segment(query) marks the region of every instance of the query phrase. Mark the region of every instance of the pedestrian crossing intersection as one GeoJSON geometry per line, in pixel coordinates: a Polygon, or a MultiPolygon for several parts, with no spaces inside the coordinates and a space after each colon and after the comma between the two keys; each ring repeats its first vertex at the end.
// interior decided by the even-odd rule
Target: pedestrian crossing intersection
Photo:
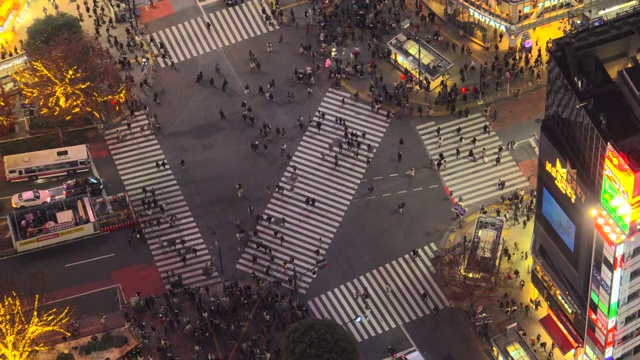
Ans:
{"type": "Polygon", "coordinates": [[[431,261],[438,248],[432,243],[419,250],[420,257],[415,259],[410,253],[359,277],[313,299],[308,302],[308,307],[317,318],[328,318],[345,325],[358,341],[362,341],[422,317],[433,313],[439,309],[449,306],[450,302],[434,280],[433,276],[435,272],[431,261]],[[366,300],[361,294],[367,289],[369,296],[366,300]],[[427,299],[422,298],[426,291],[427,299]],[[360,317],[360,321],[354,320],[360,317]]]}
{"type": "Polygon", "coordinates": [[[158,59],[157,63],[162,67],[170,64],[170,59],[162,60],[159,44],[161,40],[165,45],[169,56],[177,63],[250,38],[270,32],[279,28],[278,24],[274,21],[266,22],[262,15],[262,9],[269,11],[269,6],[261,0],[250,0],[243,3],[220,10],[153,33],[149,38],[153,54],[158,59]],[[207,29],[207,23],[211,23],[212,29],[207,29]]]}
{"type": "Polygon", "coordinates": [[[148,128],[149,121],[143,113],[138,113],[130,123],[130,129],[126,124],[105,132],[108,147],[137,216],[138,224],[142,227],[156,265],[163,276],[166,287],[173,281],[181,279],[183,284],[193,287],[209,285],[220,281],[215,269],[208,275],[202,270],[207,264],[212,265],[212,259],[174,176],[172,165],[167,165],[166,169],[156,167],[156,162],[164,162],[166,158],[155,136],[148,128]],[[158,204],[166,210],[163,215],[158,207],[150,214],[142,207],[142,199],[152,200],[151,194],[145,197],[142,190],[143,186],[149,191],[154,188],[158,204]],[[167,220],[174,216],[177,218],[173,227],[167,220]],[[182,255],[186,255],[186,262],[183,263],[182,255]]]}
{"type": "Polygon", "coordinates": [[[480,114],[475,114],[465,118],[452,120],[442,123],[430,122],[416,126],[431,158],[437,161],[441,152],[446,158],[446,166],[441,168],[440,173],[444,183],[453,194],[456,199],[462,198],[461,202],[466,206],[488,202],[502,194],[508,195],[517,189],[525,188],[530,185],[504,144],[495,132],[485,133],[483,127],[489,122],[480,114]],[[498,146],[504,147],[500,162],[497,166],[495,160],[498,155],[498,146]],[[474,163],[468,156],[469,150],[473,150],[474,155],[478,158],[474,163]],[[503,190],[498,189],[498,179],[505,181],[505,186],[503,190]],[[486,160],[483,161],[482,148],[486,149],[486,160]],[[458,146],[461,153],[459,158],[455,157],[458,146]],[[474,138],[478,141],[474,146],[472,142],[474,138]],[[440,127],[440,137],[436,134],[440,127]],[[456,132],[460,126],[461,134],[456,132]],[[442,142],[438,143],[441,136],[442,142]]]}
{"type": "Polygon", "coordinates": [[[313,270],[317,268],[317,262],[323,258],[350,204],[367,167],[367,159],[372,157],[386,130],[388,122],[384,116],[372,112],[369,106],[351,100],[349,93],[329,89],[318,109],[326,115],[323,121],[317,112],[313,123],[321,122],[320,129],[315,125],[308,127],[280,181],[286,190],[282,193],[274,192],[263,214],[277,220],[270,224],[265,221],[258,223],[259,239],[245,248],[237,265],[238,269],[255,274],[261,278],[271,281],[279,280],[284,285],[305,293],[313,278],[313,270]],[[343,118],[349,131],[355,131],[359,136],[361,150],[356,153],[355,148],[350,152],[346,145],[342,151],[338,148],[344,139],[344,126],[336,122],[337,117],[343,118]],[[308,197],[316,199],[315,205],[307,204],[308,197]],[[334,166],[335,157],[339,152],[339,167],[334,166]],[[290,262],[292,257],[295,262],[285,267],[284,262],[290,262]],[[280,218],[285,218],[287,223],[281,224],[280,218]],[[371,144],[371,152],[368,151],[367,144],[371,144]],[[262,245],[259,250],[255,243],[262,245]]]}

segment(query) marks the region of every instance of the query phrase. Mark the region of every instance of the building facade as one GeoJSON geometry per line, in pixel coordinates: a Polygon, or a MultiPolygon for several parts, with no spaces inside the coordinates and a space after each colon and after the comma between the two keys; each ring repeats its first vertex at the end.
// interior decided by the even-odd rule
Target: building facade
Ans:
{"type": "Polygon", "coordinates": [[[489,45],[494,43],[500,39],[500,33],[506,39],[511,41],[510,45],[515,46],[522,36],[533,35],[535,29],[546,24],[557,23],[566,33],[573,28],[582,28],[599,24],[623,14],[627,11],[638,6],[639,0],[447,0],[447,10],[456,26],[461,29],[471,38],[481,44],[489,45]]]}
{"type": "Polygon", "coordinates": [[[640,65],[638,54],[640,47],[640,11],[604,23],[600,26],[575,32],[555,41],[548,66],[548,81],[545,118],[541,126],[536,215],[532,243],[532,283],[538,292],[533,295],[542,297],[548,302],[548,314],[539,321],[563,353],[574,352],[575,358],[596,359],[621,359],[640,358],[640,258],[640,232],[640,65]]]}

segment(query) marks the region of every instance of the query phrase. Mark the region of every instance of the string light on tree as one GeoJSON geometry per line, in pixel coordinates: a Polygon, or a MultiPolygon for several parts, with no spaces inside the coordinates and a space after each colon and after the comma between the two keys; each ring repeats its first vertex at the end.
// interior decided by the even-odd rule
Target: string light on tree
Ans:
{"type": "Polygon", "coordinates": [[[13,106],[12,95],[5,91],[0,85],[0,124],[5,125],[12,123],[15,119],[13,112],[13,106]]]}
{"type": "Polygon", "coordinates": [[[69,314],[69,308],[59,309],[54,309],[44,312],[39,309],[39,297],[35,296],[34,303],[29,306],[24,305],[18,296],[15,292],[10,296],[4,296],[0,309],[0,357],[9,360],[25,360],[34,352],[49,349],[43,342],[42,336],[51,332],[58,332],[68,336],[71,334],[63,328],[70,321],[69,314]]]}
{"type": "Polygon", "coordinates": [[[42,61],[32,61],[29,67],[19,69],[12,75],[15,81],[21,84],[23,95],[28,103],[37,103],[40,108],[40,113],[45,115],[62,116],[66,121],[75,116],[81,116],[89,113],[98,118],[99,115],[96,108],[99,103],[108,102],[123,103],[126,99],[127,87],[123,84],[115,90],[107,89],[102,95],[96,92],[96,85],[83,79],[87,77],[76,66],[69,69],[58,69],[54,66],[48,66],[42,61]]]}

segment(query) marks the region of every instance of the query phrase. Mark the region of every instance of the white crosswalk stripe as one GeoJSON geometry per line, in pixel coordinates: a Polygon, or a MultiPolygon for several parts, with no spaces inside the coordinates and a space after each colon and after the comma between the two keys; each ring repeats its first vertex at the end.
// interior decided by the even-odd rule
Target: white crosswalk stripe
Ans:
{"type": "Polygon", "coordinates": [[[130,123],[130,129],[125,125],[106,131],[107,144],[120,176],[138,217],[138,222],[143,226],[145,235],[156,265],[163,276],[167,287],[171,281],[181,278],[183,284],[193,287],[213,284],[221,281],[215,269],[207,277],[202,270],[208,264],[212,264],[212,258],[192,216],[191,212],[173,175],[172,165],[167,165],[166,170],[156,168],[156,162],[162,163],[166,159],[155,136],[143,127],[148,125],[148,121],[144,113],[138,113],[130,123]],[[143,186],[148,190],[154,189],[158,205],[149,216],[142,205],[142,198],[151,201],[152,195],[144,196],[142,191],[143,186]],[[171,227],[168,221],[174,214],[177,218],[175,226],[171,227]],[[165,216],[160,210],[160,205],[166,207],[165,216]],[[186,264],[180,259],[183,253],[187,258],[186,264]],[[172,278],[165,277],[173,271],[172,278]],[[175,241],[176,247],[169,246],[175,241]],[[180,243],[184,240],[184,246],[180,243]],[[161,224],[157,225],[159,219],[161,224]]]}
{"type": "Polygon", "coordinates": [[[316,318],[330,318],[346,326],[353,334],[358,341],[362,341],[434,312],[434,305],[439,309],[449,306],[450,302],[433,279],[433,267],[430,260],[438,248],[432,243],[419,250],[420,257],[415,259],[409,254],[380,267],[309,301],[308,306],[316,318]],[[361,294],[367,289],[369,295],[367,299],[362,296],[356,297],[356,294],[361,294]],[[428,295],[426,301],[422,296],[425,291],[428,295]],[[354,320],[361,316],[360,323],[354,320]]]}
{"type": "Polygon", "coordinates": [[[272,250],[270,255],[263,246],[258,250],[253,242],[243,252],[237,268],[247,272],[255,272],[257,276],[270,281],[279,280],[286,286],[296,285],[301,293],[305,293],[313,278],[312,272],[316,267],[316,261],[323,258],[366,170],[366,160],[373,155],[385,132],[388,124],[384,116],[371,112],[369,106],[350,100],[348,93],[330,89],[321,102],[319,110],[325,114],[323,122],[316,112],[314,120],[322,123],[320,130],[314,125],[307,129],[280,182],[286,189],[284,194],[274,193],[263,215],[276,219],[270,226],[265,220],[258,225],[259,241],[272,250]],[[340,151],[338,145],[344,138],[344,126],[336,122],[337,117],[343,118],[349,130],[358,134],[358,141],[361,145],[358,156],[345,145],[341,155],[338,168],[334,168],[334,155],[340,151]],[[317,199],[315,206],[306,205],[307,196],[317,199]],[[282,264],[294,258],[294,263],[286,269],[282,264]],[[336,144],[332,154],[329,148],[329,144],[336,144]],[[367,144],[372,145],[372,154],[367,151],[367,144]],[[284,217],[286,222],[284,227],[279,219],[284,217]],[[266,274],[266,266],[270,264],[270,273],[266,274]],[[294,266],[297,279],[293,282],[294,266]],[[280,235],[285,237],[281,245],[280,235]],[[345,106],[340,105],[345,98],[345,106]],[[322,159],[323,152],[326,157],[322,159]]]}
{"type": "Polygon", "coordinates": [[[226,8],[153,33],[149,35],[149,40],[154,39],[151,43],[151,49],[160,67],[164,67],[171,63],[169,59],[161,59],[161,50],[159,46],[159,41],[163,42],[171,59],[175,62],[180,62],[241,41],[279,29],[279,25],[275,21],[265,22],[262,16],[263,6],[268,12],[270,7],[262,0],[250,0],[236,6],[226,8]],[[206,22],[212,24],[212,30],[207,30],[206,22]]]}
{"type": "Polygon", "coordinates": [[[446,158],[446,167],[441,168],[440,173],[444,183],[453,194],[456,199],[462,198],[462,203],[466,206],[486,202],[503,194],[507,195],[515,190],[528,187],[530,184],[507,150],[503,150],[499,166],[495,162],[499,146],[506,147],[494,131],[489,134],[484,133],[484,125],[489,123],[481,114],[475,114],[465,118],[453,120],[442,123],[430,122],[416,126],[431,158],[437,161],[441,152],[446,158]],[[499,179],[504,180],[506,184],[504,190],[500,190],[497,185],[499,179]],[[471,149],[478,160],[474,163],[468,156],[471,149]],[[482,159],[482,149],[486,149],[486,164],[482,159]],[[437,132],[439,127],[442,140],[440,147],[437,132]],[[459,158],[456,158],[456,150],[459,147],[461,153],[459,158]],[[473,138],[478,139],[475,147],[471,142],[473,138]],[[457,127],[461,127],[461,134],[457,134],[457,127]],[[459,142],[462,136],[464,141],[459,142]]]}

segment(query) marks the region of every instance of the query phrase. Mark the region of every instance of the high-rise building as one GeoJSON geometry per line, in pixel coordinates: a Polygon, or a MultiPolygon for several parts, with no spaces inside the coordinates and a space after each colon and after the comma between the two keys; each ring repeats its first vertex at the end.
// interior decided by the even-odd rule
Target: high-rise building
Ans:
{"type": "Polygon", "coordinates": [[[566,36],[554,42],[548,66],[548,82],[545,117],[540,131],[536,218],[532,242],[532,282],[537,292],[533,297],[542,296],[548,304],[548,313],[539,321],[563,353],[575,351],[576,358],[601,359],[640,359],[640,84],[640,12],[636,12],[566,36]]]}

